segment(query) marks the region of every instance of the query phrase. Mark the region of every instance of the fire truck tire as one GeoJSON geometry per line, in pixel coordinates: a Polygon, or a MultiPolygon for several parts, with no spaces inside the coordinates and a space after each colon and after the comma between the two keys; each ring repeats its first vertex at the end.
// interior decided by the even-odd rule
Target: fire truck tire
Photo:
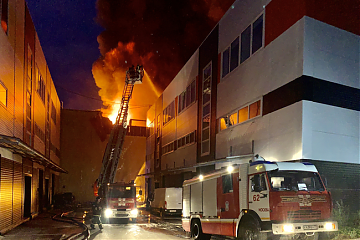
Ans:
{"type": "Polygon", "coordinates": [[[192,237],[197,240],[208,240],[212,237],[211,236],[210,234],[204,234],[202,231],[201,224],[199,220],[193,220],[191,226],[191,237],[192,237]]]}
{"type": "Polygon", "coordinates": [[[267,235],[266,233],[262,233],[260,232],[258,227],[254,221],[249,221],[247,222],[242,224],[239,229],[239,234],[240,240],[265,240],[267,239],[267,235]]]}

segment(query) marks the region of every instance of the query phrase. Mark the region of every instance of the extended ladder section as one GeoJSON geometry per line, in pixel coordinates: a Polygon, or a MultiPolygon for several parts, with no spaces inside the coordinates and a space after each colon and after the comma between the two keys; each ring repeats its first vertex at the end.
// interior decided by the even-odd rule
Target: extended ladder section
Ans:
{"type": "Polygon", "coordinates": [[[108,142],[103,158],[101,171],[98,179],[94,186],[94,194],[102,196],[104,195],[104,190],[106,185],[112,183],[114,181],[119,160],[122,148],[123,143],[126,135],[127,129],[127,118],[129,106],[129,102],[131,98],[135,82],[136,83],[141,83],[143,76],[143,67],[138,65],[136,68],[133,66],[126,71],[126,75],[125,84],[121,101],[121,103],[116,120],[116,121],[110,134],[108,142]]]}

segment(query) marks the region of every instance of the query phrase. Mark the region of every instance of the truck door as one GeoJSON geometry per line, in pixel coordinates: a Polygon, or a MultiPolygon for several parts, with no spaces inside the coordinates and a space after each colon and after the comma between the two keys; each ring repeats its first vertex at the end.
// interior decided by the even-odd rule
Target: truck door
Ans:
{"type": "Polygon", "coordinates": [[[235,223],[239,215],[239,191],[238,193],[239,185],[238,174],[227,174],[221,176],[218,180],[218,186],[217,190],[218,200],[218,213],[220,217],[221,223],[221,235],[234,236],[235,231],[236,227],[235,223]]]}
{"type": "Polygon", "coordinates": [[[269,195],[269,187],[267,183],[267,177],[265,173],[259,173],[261,174],[257,174],[249,176],[249,209],[250,209],[254,211],[258,214],[262,221],[270,221],[269,195]]]}

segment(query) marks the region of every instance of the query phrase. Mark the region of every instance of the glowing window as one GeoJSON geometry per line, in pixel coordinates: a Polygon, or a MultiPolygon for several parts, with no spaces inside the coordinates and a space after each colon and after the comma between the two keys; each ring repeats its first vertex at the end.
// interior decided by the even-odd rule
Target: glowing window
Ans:
{"type": "Polygon", "coordinates": [[[250,119],[260,115],[260,99],[259,101],[252,103],[249,107],[249,117],[250,119]]]}
{"type": "Polygon", "coordinates": [[[0,82],[0,102],[5,106],[7,106],[7,90],[4,85],[0,82]]]}
{"type": "Polygon", "coordinates": [[[220,118],[220,130],[223,130],[227,128],[226,122],[226,118],[220,118]]]}
{"type": "Polygon", "coordinates": [[[239,117],[239,123],[243,122],[247,120],[248,120],[248,106],[247,106],[243,108],[238,111],[239,117]]]}
{"type": "Polygon", "coordinates": [[[229,116],[229,123],[230,125],[234,125],[238,123],[237,118],[237,112],[234,113],[229,116]]]}

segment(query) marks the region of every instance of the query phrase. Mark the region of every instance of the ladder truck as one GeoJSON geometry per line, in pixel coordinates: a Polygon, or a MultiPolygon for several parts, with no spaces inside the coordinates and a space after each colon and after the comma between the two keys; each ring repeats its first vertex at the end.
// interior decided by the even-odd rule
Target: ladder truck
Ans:
{"type": "Polygon", "coordinates": [[[136,201],[136,188],[133,182],[129,183],[120,182],[114,183],[117,168],[127,130],[127,118],[129,106],[129,102],[131,98],[133,90],[135,84],[142,83],[144,72],[143,67],[137,64],[137,67],[131,66],[126,72],[125,83],[120,106],[116,120],[111,132],[109,138],[103,157],[101,170],[98,178],[94,184],[94,196],[101,196],[104,211],[103,214],[106,218],[126,218],[135,221],[137,216],[136,201]]]}
{"type": "Polygon", "coordinates": [[[182,225],[184,230],[191,233],[193,239],[208,240],[213,235],[221,235],[234,237],[243,240],[280,239],[281,236],[293,237],[297,239],[328,239],[327,232],[338,231],[338,222],[331,220],[332,202],[330,193],[325,187],[315,166],[307,162],[269,162],[256,155],[254,161],[237,165],[230,165],[226,168],[204,175],[200,175],[183,183],[183,208],[182,225]]]}

